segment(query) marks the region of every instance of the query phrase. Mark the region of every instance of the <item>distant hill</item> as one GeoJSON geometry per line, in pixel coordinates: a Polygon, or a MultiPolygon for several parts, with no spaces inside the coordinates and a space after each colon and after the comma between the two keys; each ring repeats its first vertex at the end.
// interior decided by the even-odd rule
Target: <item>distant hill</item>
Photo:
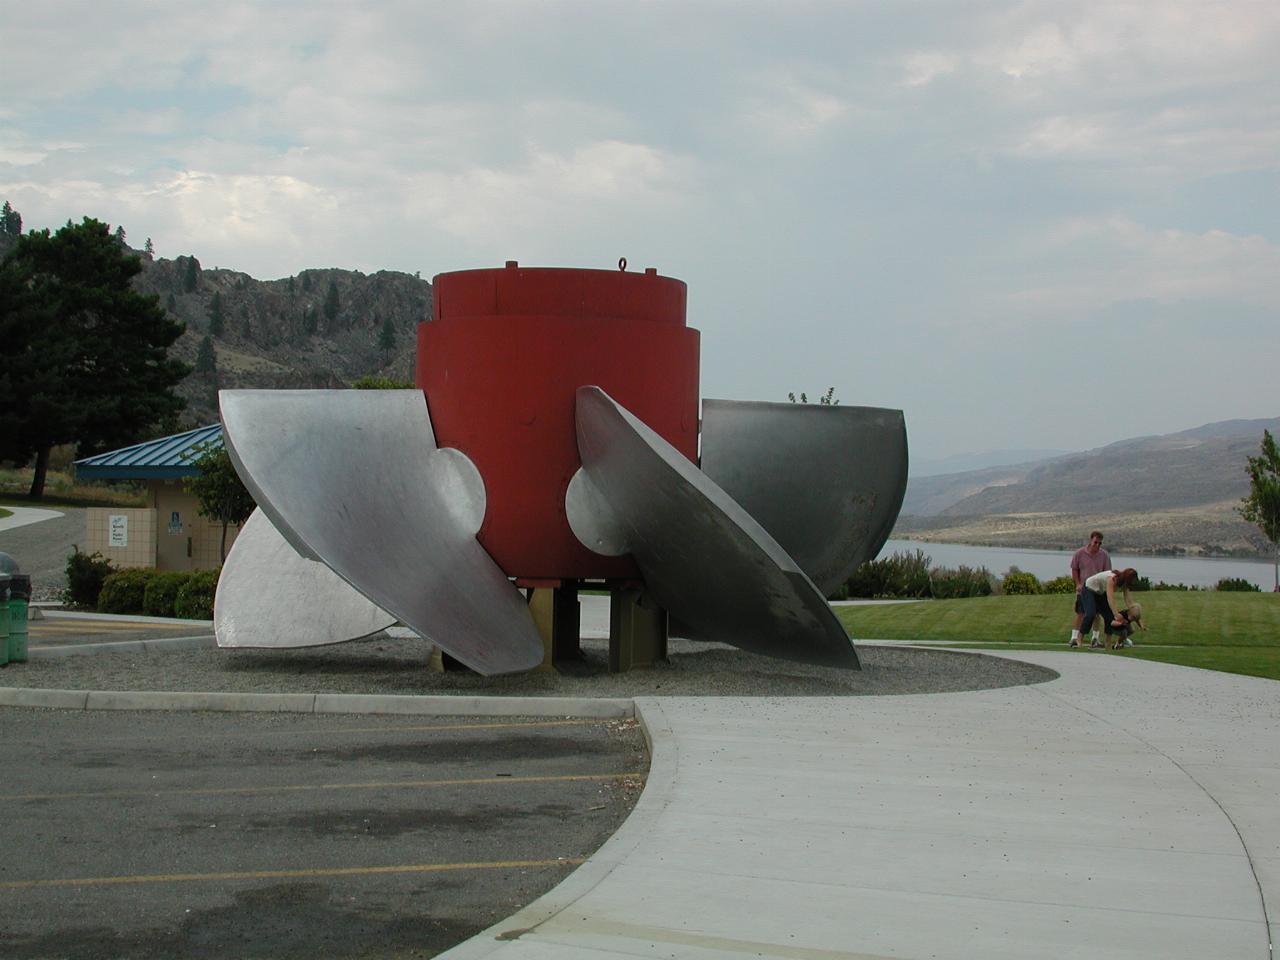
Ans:
{"type": "Polygon", "coordinates": [[[1072,452],[1058,449],[1029,449],[1025,450],[999,450],[962,454],[926,461],[913,460],[910,466],[910,476],[921,478],[970,472],[996,467],[1027,464],[1064,455],[1072,452]]]}
{"type": "Polygon", "coordinates": [[[1244,468],[1247,456],[1256,455],[1264,428],[1280,433],[1280,418],[1223,421],[1168,435],[1133,438],[1088,451],[1037,462],[941,476],[910,479],[896,535],[919,539],[996,545],[1059,548],[1080,544],[1092,524],[1108,531],[1109,545],[1160,553],[1254,553],[1263,545],[1258,531],[1235,516],[1234,508],[1249,490],[1244,468]]]}
{"type": "Polygon", "coordinates": [[[1234,420],[1167,435],[1126,440],[1083,453],[1063,456],[1032,467],[1021,480],[990,486],[958,500],[940,512],[953,516],[1059,511],[1082,512],[1097,510],[1138,512],[1189,507],[1240,498],[1248,492],[1244,458],[1257,453],[1263,430],[1280,428],[1280,418],[1249,420],[1234,420]]]}

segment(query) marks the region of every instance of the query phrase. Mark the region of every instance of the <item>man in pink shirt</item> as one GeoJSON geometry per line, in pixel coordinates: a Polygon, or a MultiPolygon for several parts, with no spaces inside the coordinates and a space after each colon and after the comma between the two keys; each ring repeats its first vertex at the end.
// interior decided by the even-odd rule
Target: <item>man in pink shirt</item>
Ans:
{"type": "MultiPolygon", "coordinates": [[[[1111,569],[1111,563],[1108,553],[1101,546],[1104,535],[1095,529],[1089,536],[1088,543],[1074,553],[1070,565],[1071,574],[1075,585],[1075,620],[1069,643],[1070,647],[1080,646],[1083,613],[1081,592],[1084,588],[1084,582],[1088,577],[1100,572],[1111,569]]],[[[1092,634],[1092,646],[1100,646],[1100,640],[1095,628],[1092,634]]]]}

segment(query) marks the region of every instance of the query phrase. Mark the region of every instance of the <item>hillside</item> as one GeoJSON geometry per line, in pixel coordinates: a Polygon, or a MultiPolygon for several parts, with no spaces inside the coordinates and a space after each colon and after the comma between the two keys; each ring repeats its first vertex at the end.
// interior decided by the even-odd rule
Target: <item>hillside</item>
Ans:
{"type": "Polygon", "coordinates": [[[408,274],[384,271],[370,275],[341,269],[308,269],[293,277],[263,281],[229,269],[203,270],[195,258],[153,259],[143,256],[144,270],[136,282],[139,289],[158,295],[161,305],[187,327],[171,352],[195,367],[201,341],[208,335],[215,359],[214,371],[196,370],[178,387],[187,404],[185,424],[207,423],[216,419],[216,389],[239,387],[290,388],[342,387],[364,374],[378,374],[411,381],[417,324],[431,315],[431,284],[408,274]]]}
{"type": "Polygon", "coordinates": [[[1280,418],[1218,422],[1173,434],[1124,440],[1098,449],[1039,462],[911,481],[895,536],[951,542],[1049,548],[1077,547],[1092,525],[1108,530],[1108,544],[1153,553],[1251,554],[1264,546],[1257,529],[1239,520],[1233,510],[1249,489],[1244,467],[1247,456],[1256,454],[1263,430],[1280,430],[1280,418]]]}
{"type": "MultiPolygon", "coordinates": [[[[370,275],[343,269],[309,269],[279,280],[260,280],[230,269],[203,269],[196,257],[156,258],[144,251],[131,250],[142,259],[143,271],[134,281],[138,290],[157,295],[162,307],[185,325],[185,331],[170,352],[194,367],[201,342],[208,335],[214,360],[213,369],[193,371],[177,388],[188,405],[175,429],[204,424],[217,420],[216,391],[222,387],[301,388],[343,387],[366,373],[412,381],[417,324],[432,314],[431,283],[404,273],[383,271],[370,275]]],[[[0,259],[18,240],[12,232],[0,229],[0,259]]]]}

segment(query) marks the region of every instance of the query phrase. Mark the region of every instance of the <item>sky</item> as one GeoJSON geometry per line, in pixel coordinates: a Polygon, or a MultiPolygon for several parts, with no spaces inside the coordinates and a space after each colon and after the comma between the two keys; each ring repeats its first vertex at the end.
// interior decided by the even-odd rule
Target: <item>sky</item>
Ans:
{"type": "Polygon", "coordinates": [[[703,397],[784,401],[788,391],[904,410],[915,461],[993,449],[1087,449],[1128,437],[1177,431],[1212,421],[1280,415],[1280,2],[1253,2],[699,2],[219,2],[0,0],[0,192],[34,229],[91,216],[125,228],[132,244],[269,279],[320,267],[434,273],[503,265],[654,268],[688,283],[689,324],[701,331],[703,397]]]}

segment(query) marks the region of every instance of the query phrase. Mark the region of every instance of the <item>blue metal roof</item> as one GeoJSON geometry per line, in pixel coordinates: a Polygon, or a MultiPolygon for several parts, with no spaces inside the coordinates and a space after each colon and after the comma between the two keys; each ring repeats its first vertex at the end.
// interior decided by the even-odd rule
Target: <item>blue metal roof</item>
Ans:
{"type": "Polygon", "coordinates": [[[199,473],[191,462],[199,456],[198,446],[207,443],[220,447],[223,443],[223,429],[219,423],[78,460],[74,464],[76,479],[96,480],[133,479],[172,479],[195,475],[199,473]]]}

